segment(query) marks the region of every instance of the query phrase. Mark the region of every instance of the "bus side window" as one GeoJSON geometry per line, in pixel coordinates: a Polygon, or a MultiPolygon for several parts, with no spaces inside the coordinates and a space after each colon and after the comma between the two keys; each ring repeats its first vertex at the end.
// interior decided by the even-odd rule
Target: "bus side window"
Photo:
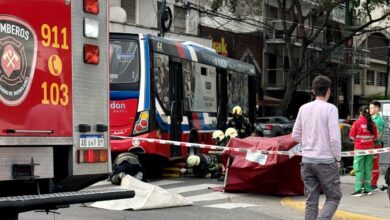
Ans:
{"type": "Polygon", "coordinates": [[[156,90],[158,97],[159,100],[164,108],[168,111],[170,110],[169,85],[169,57],[165,55],[155,53],[154,56],[154,74],[156,85],[156,90]]]}
{"type": "Polygon", "coordinates": [[[193,67],[191,62],[187,61],[183,61],[182,63],[183,73],[183,81],[184,87],[183,85],[184,93],[184,110],[188,112],[190,112],[192,108],[194,100],[195,86],[195,80],[193,72],[193,67]]]}

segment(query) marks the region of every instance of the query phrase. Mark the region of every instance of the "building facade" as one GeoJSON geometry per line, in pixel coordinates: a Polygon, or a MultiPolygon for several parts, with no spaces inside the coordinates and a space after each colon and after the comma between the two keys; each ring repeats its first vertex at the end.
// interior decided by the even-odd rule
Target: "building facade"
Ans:
{"type": "MultiPolygon", "coordinates": [[[[282,13],[275,0],[253,0],[239,1],[234,12],[223,6],[216,12],[212,11],[210,7],[212,0],[167,0],[166,5],[172,13],[172,23],[170,31],[164,35],[169,38],[190,41],[212,48],[221,55],[255,64],[258,75],[258,102],[262,107],[258,115],[275,115],[285,93],[286,84],[289,78],[289,63],[285,47],[286,43],[281,21],[282,13]]],[[[335,85],[332,91],[332,102],[338,106],[341,118],[348,114],[355,115],[359,105],[364,104],[374,97],[384,95],[385,89],[388,84],[387,51],[390,35],[386,30],[357,36],[336,48],[318,70],[302,80],[292,96],[293,102],[289,111],[293,116],[297,113],[299,106],[311,100],[311,81],[317,74],[326,74],[331,77],[335,85]]],[[[159,15],[163,2],[162,0],[143,1],[139,0],[111,0],[110,23],[110,32],[142,33],[159,34],[159,15]]],[[[349,26],[354,25],[346,15],[346,6],[342,4],[333,10],[329,22],[323,30],[309,46],[307,52],[312,57],[319,56],[325,48],[331,46],[345,36],[349,26]]],[[[298,59],[303,37],[308,33],[316,31],[321,24],[321,20],[314,17],[305,21],[303,25],[298,25],[292,34],[291,43],[293,48],[294,59],[298,59]]],[[[314,6],[313,1],[301,0],[303,14],[307,14],[314,6]]],[[[310,61],[303,70],[310,69],[310,61]]]]}

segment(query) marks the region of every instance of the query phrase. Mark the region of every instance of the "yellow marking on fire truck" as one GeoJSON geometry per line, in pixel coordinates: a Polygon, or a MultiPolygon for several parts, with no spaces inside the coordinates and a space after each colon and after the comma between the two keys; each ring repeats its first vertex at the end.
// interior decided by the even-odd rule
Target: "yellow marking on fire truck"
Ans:
{"type": "Polygon", "coordinates": [[[48,67],[50,72],[53,76],[57,76],[61,75],[62,71],[62,62],[61,58],[57,55],[53,55],[49,57],[48,62],[48,67]]]}

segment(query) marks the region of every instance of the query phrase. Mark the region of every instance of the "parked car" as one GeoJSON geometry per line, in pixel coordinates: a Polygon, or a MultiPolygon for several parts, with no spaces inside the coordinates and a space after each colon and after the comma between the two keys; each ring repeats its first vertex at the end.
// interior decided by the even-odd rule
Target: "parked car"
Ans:
{"type": "MultiPolygon", "coordinates": [[[[341,139],[342,151],[353,151],[354,149],[354,141],[349,138],[349,133],[352,126],[350,124],[344,123],[339,123],[340,131],[341,135],[341,139]]],[[[346,168],[348,170],[352,169],[353,163],[353,157],[343,157],[342,160],[342,167],[346,168]]]]}
{"type": "Polygon", "coordinates": [[[270,137],[274,137],[291,133],[293,128],[294,123],[287,118],[286,117],[278,116],[272,116],[270,117],[262,117],[256,118],[255,128],[256,130],[256,134],[260,136],[270,137]]]}

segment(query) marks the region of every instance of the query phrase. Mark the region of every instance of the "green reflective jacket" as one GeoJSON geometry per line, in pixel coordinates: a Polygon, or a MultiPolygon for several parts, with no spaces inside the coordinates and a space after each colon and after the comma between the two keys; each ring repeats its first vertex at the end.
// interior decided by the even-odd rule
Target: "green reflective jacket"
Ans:
{"type": "Polygon", "coordinates": [[[374,122],[377,128],[377,129],[380,133],[379,137],[378,135],[378,140],[375,141],[374,144],[376,146],[380,145],[382,140],[381,139],[384,132],[385,125],[385,121],[384,120],[380,114],[376,114],[378,115],[372,117],[372,119],[374,122]]]}

